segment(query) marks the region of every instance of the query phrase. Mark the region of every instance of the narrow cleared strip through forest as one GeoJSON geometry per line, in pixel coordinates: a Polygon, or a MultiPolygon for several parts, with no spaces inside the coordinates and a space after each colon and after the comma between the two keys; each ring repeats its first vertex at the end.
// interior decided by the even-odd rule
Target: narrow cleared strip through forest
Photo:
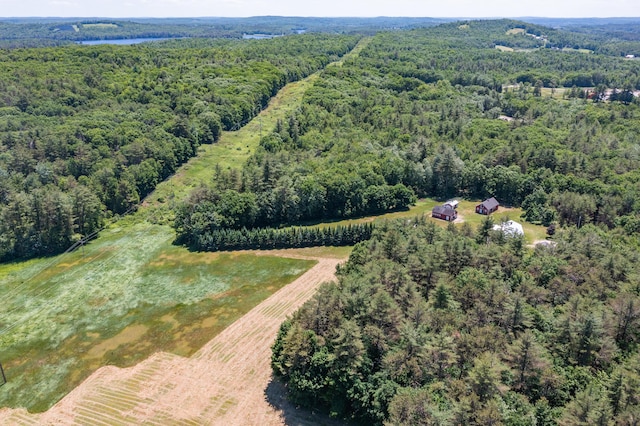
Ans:
{"type": "MultiPolygon", "coordinates": [[[[172,218],[171,205],[184,200],[191,190],[203,183],[210,183],[215,177],[217,167],[224,170],[231,169],[239,170],[246,161],[259,145],[261,136],[266,134],[274,129],[278,120],[285,120],[289,114],[301,105],[303,97],[306,91],[314,82],[323,70],[321,70],[299,81],[288,84],[277,93],[271,100],[268,106],[246,125],[237,131],[224,131],[218,142],[210,145],[201,145],[198,154],[181,167],[172,177],[157,185],[155,191],[148,196],[142,204],[140,210],[135,216],[139,220],[148,220],[155,223],[168,223],[172,218]]],[[[370,42],[372,38],[368,37],[360,40],[353,50],[344,56],[338,61],[331,63],[326,67],[341,66],[346,60],[356,57],[370,42]]]]}

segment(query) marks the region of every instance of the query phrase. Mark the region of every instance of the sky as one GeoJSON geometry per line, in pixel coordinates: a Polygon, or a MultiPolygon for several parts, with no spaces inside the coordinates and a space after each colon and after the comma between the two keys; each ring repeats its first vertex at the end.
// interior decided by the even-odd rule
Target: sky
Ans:
{"type": "Polygon", "coordinates": [[[160,17],[241,17],[271,15],[288,16],[351,17],[396,16],[419,17],[575,17],[640,17],[640,0],[427,0],[0,0],[0,16],[5,17],[160,17]]]}

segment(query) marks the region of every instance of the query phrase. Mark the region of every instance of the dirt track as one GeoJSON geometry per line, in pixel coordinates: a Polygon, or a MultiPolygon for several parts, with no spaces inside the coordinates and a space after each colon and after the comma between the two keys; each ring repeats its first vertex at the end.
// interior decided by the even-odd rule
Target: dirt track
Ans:
{"type": "Polygon", "coordinates": [[[306,423],[307,414],[298,412],[283,400],[281,385],[271,381],[270,349],[282,321],[313,295],[321,283],[334,279],[335,268],[341,259],[318,259],[318,264],[292,283],[281,289],[222,332],[189,359],[166,353],[159,353],[131,368],[104,367],[98,370],[77,388],[44,414],[32,415],[23,410],[0,410],[0,424],[76,424],[109,425],[125,424],[180,425],[274,425],[306,423]]]}

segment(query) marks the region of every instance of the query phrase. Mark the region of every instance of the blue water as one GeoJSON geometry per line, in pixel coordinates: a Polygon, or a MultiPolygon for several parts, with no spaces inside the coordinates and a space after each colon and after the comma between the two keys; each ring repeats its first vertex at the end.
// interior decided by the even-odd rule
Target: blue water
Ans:
{"type": "Polygon", "coordinates": [[[172,39],[170,38],[134,38],[132,39],[124,39],[102,40],[90,40],[80,41],[79,44],[84,45],[101,45],[105,44],[120,45],[130,45],[143,43],[147,42],[158,41],[162,41],[172,39]]]}

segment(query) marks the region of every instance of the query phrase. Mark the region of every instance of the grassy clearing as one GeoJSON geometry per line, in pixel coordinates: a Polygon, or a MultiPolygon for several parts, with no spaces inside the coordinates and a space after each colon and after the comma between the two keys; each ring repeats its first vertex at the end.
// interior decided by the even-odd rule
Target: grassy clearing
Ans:
{"type": "Polygon", "coordinates": [[[505,33],[508,35],[513,35],[524,34],[526,33],[525,29],[519,28],[514,28],[509,30],[505,33]]]}
{"type": "Polygon", "coordinates": [[[59,256],[56,263],[39,273],[38,261],[33,261],[30,266],[19,269],[12,265],[1,265],[0,295],[6,305],[0,318],[2,359],[9,381],[0,391],[0,406],[25,407],[34,411],[44,411],[72,389],[97,368],[103,365],[131,366],[160,350],[187,356],[192,354],[215,335],[271,294],[309,269],[315,261],[262,256],[246,253],[192,253],[183,248],[171,245],[172,231],[164,226],[139,224],[134,226],[109,230],[102,238],[82,251],[59,256]]]}
{"type": "MultiPolygon", "coordinates": [[[[420,200],[413,206],[406,210],[392,212],[380,215],[313,224],[307,224],[310,226],[326,227],[371,222],[377,222],[387,220],[405,218],[409,219],[421,215],[426,215],[439,226],[446,227],[448,222],[438,219],[430,218],[432,208],[442,202],[427,198],[420,200]]],[[[498,223],[502,218],[514,220],[522,224],[524,229],[526,242],[530,244],[537,240],[546,238],[546,227],[535,225],[524,221],[522,217],[523,211],[519,208],[509,208],[501,206],[498,211],[492,214],[494,222],[498,223]]],[[[455,224],[460,227],[464,222],[469,223],[475,230],[480,225],[485,216],[475,213],[475,206],[479,204],[480,200],[471,201],[463,200],[459,203],[458,210],[460,222],[455,224]]]]}
{"type": "Polygon", "coordinates": [[[82,27],[88,29],[109,29],[118,28],[119,26],[115,24],[111,23],[93,23],[91,24],[82,24],[82,27]]]}
{"type": "Polygon", "coordinates": [[[565,52],[576,52],[585,54],[589,54],[593,53],[593,51],[588,49],[577,49],[565,47],[566,48],[562,48],[562,51],[565,52]]]}
{"type": "Polygon", "coordinates": [[[563,88],[542,88],[541,91],[541,95],[544,97],[550,97],[556,99],[563,99],[566,91],[570,90],[571,89],[563,88]]]}
{"type": "Polygon", "coordinates": [[[505,52],[513,52],[514,50],[513,48],[505,46],[500,45],[496,45],[495,48],[496,49],[505,52]]]}
{"type": "Polygon", "coordinates": [[[137,220],[147,220],[157,223],[169,223],[173,217],[172,207],[177,203],[185,199],[192,190],[202,184],[208,184],[214,179],[216,163],[224,170],[239,169],[259,145],[261,132],[265,134],[274,128],[278,119],[283,119],[301,103],[304,94],[315,78],[313,76],[304,80],[289,84],[272,99],[268,108],[262,111],[258,116],[240,130],[233,132],[224,132],[219,141],[214,144],[201,146],[197,155],[180,168],[176,174],[169,179],[159,184],[154,192],[148,196],[140,210],[135,216],[137,220]]]}

